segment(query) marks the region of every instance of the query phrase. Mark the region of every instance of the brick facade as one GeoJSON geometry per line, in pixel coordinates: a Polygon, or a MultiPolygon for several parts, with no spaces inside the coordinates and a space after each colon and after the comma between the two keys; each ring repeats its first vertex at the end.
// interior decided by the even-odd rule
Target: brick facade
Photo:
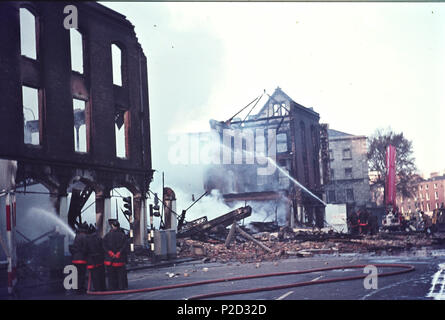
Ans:
{"type": "Polygon", "coordinates": [[[432,213],[433,210],[442,206],[445,205],[445,175],[441,176],[437,176],[418,182],[415,186],[415,193],[414,197],[410,198],[397,197],[397,204],[401,212],[406,215],[410,215],[418,210],[428,213],[432,213]]]}

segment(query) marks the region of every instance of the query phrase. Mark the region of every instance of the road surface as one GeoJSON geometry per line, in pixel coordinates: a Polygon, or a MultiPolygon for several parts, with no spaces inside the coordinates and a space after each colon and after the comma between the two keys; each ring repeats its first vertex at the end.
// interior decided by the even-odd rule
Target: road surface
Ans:
{"type": "MultiPolygon", "coordinates": [[[[128,274],[130,289],[173,285],[212,279],[228,278],[258,274],[273,273],[339,266],[386,264],[403,264],[415,266],[415,270],[408,273],[386,277],[377,277],[376,283],[367,278],[368,288],[364,285],[365,279],[320,284],[276,290],[226,296],[211,299],[248,300],[367,300],[371,299],[384,300],[427,300],[434,299],[445,300],[445,272],[442,268],[445,263],[445,250],[420,250],[406,255],[388,256],[360,255],[356,254],[322,255],[311,257],[286,259],[275,262],[249,263],[250,264],[230,263],[226,264],[212,263],[191,262],[168,267],[135,271],[128,274]],[[370,289],[368,284],[375,284],[370,289]]],[[[273,286],[298,282],[322,280],[338,277],[345,277],[365,274],[363,269],[345,269],[304,274],[281,276],[238,281],[229,281],[220,283],[150,292],[102,296],[81,296],[82,299],[141,300],[184,300],[194,296],[214,292],[273,286]]],[[[400,269],[385,269],[379,269],[379,272],[395,271],[400,269]]]]}

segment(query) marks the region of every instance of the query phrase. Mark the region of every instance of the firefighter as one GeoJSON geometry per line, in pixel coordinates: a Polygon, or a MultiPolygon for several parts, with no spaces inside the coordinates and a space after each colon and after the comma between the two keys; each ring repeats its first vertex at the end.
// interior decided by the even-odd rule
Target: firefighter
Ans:
{"type": "Polygon", "coordinates": [[[376,235],[378,232],[379,227],[378,222],[378,218],[376,214],[375,213],[369,215],[368,223],[369,231],[371,235],[376,235]]]}
{"type": "Polygon", "coordinates": [[[369,213],[366,209],[361,209],[359,215],[359,233],[362,234],[367,234],[368,232],[369,213]]]}
{"type": "Polygon", "coordinates": [[[356,211],[358,212],[354,212],[350,215],[349,222],[350,226],[351,234],[355,235],[358,234],[359,230],[359,220],[360,210],[356,211]]]}
{"type": "Polygon", "coordinates": [[[87,240],[88,226],[85,222],[78,227],[78,228],[73,244],[68,247],[72,256],[72,263],[76,266],[78,275],[78,293],[82,293],[85,291],[85,287],[87,259],[87,240]]]}
{"type": "Polygon", "coordinates": [[[110,290],[123,290],[127,288],[126,261],[127,248],[128,242],[125,233],[121,230],[119,222],[116,220],[111,221],[111,229],[105,236],[103,240],[103,248],[105,252],[105,259],[104,263],[108,280],[108,286],[110,290]]]}
{"type": "Polygon", "coordinates": [[[98,234],[96,228],[90,224],[90,231],[87,240],[87,270],[89,271],[93,287],[93,291],[105,291],[105,279],[104,256],[102,240],[98,234]]]}

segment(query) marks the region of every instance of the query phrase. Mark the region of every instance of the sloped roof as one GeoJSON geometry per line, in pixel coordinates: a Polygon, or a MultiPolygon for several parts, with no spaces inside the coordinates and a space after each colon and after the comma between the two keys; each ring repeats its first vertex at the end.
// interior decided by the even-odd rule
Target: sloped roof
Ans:
{"type": "Polygon", "coordinates": [[[350,137],[354,136],[354,135],[347,133],[336,130],[330,129],[328,129],[328,136],[331,137],[335,137],[348,136],[352,136],[350,137]]]}
{"type": "Polygon", "coordinates": [[[275,99],[276,96],[281,95],[287,100],[290,102],[291,102],[298,107],[304,109],[304,110],[309,112],[318,116],[318,113],[313,110],[313,108],[308,108],[301,105],[296,102],[290,97],[279,87],[277,87],[274,92],[269,98],[263,106],[258,113],[259,114],[263,112],[268,106],[272,99],[273,100],[277,102],[275,99]]]}

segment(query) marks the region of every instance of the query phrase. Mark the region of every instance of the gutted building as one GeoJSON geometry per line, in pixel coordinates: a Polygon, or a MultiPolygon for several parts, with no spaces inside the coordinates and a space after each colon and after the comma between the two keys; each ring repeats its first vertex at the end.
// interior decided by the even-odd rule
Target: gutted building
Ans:
{"type": "Polygon", "coordinates": [[[256,211],[264,211],[265,218],[274,218],[289,225],[303,224],[323,226],[324,206],[321,200],[323,189],[321,168],[325,168],[323,180],[327,179],[326,165],[327,159],[321,160],[321,154],[327,154],[327,150],[321,152],[322,146],[327,149],[327,142],[319,138],[327,135],[323,131],[326,127],[319,124],[319,115],[311,108],[307,108],[295,102],[278,87],[257,114],[247,116],[244,120],[235,118],[225,122],[211,121],[211,127],[220,145],[219,164],[212,165],[206,174],[205,189],[209,191],[215,189],[221,192],[226,202],[246,202],[256,211]]]}
{"type": "Polygon", "coordinates": [[[17,1],[0,3],[0,97],[0,158],[18,160],[18,173],[17,182],[23,186],[27,183],[40,183],[48,189],[58,213],[73,226],[87,198],[94,192],[96,197],[96,226],[104,233],[108,227],[107,220],[110,216],[110,189],[124,187],[133,193],[135,243],[141,244],[146,237],[146,194],[152,177],[147,68],[146,58],[136,36],[133,25],[122,15],[95,2],[34,2],[17,1]],[[68,190],[72,193],[70,204],[67,199],[68,190]],[[73,184],[83,186],[73,190],[73,184]]]}
{"type": "Polygon", "coordinates": [[[346,203],[349,212],[356,210],[360,207],[370,206],[371,199],[371,195],[368,170],[367,151],[367,138],[364,136],[358,136],[331,129],[328,129],[329,144],[330,172],[330,183],[325,186],[326,199],[328,203],[338,203],[342,204],[346,203]]]}

